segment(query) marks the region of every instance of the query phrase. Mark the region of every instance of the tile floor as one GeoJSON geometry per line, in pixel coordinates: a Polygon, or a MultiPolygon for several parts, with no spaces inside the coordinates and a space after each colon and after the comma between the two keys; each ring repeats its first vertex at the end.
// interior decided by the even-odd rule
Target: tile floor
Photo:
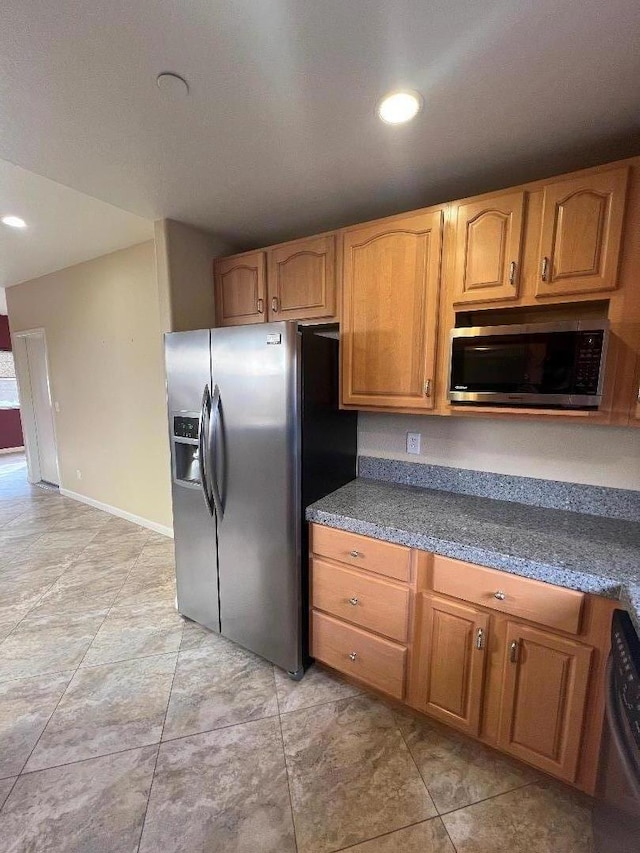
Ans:
{"type": "Polygon", "coordinates": [[[316,667],[298,685],[264,661],[183,619],[175,612],[172,545],[168,539],[51,492],[27,485],[22,457],[0,457],[0,805],[0,846],[3,851],[55,851],[59,853],[173,853],[178,850],[223,853],[325,853],[341,850],[366,853],[585,853],[591,849],[588,803],[564,788],[444,728],[396,710],[316,667]]]}

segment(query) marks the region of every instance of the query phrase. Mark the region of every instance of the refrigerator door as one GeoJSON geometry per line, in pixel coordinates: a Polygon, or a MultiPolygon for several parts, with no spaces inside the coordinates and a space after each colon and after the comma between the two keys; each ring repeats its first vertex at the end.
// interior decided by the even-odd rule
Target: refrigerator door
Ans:
{"type": "Polygon", "coordinates": [[[219,401],[212,415],[213,467],[213,491],[219,495],[218,550],[222,634],[292,673],[302,667],[300,564],[301,543],[300,482],[300,434],[299,365],[300,337],[295,323],[278,323],[212,330],[212,393],[219,401]]]}
{"type": "Polygon", "coordinates": [[[211,468],[206,463],[210,437],[212,408],[210,358],[210,330],[165,334],[165,352],[172,473],[172,490],[178,610],[185,616],[215,631],[220,631],[219,598],[216,552],[216,532],[213,494],[211,488],[211,468]]]}

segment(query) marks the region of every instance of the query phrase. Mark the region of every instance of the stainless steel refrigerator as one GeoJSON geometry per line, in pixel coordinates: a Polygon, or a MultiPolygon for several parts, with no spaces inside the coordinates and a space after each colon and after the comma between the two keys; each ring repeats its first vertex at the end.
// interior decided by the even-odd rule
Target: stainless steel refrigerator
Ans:
{"type": "Polygon", "coordinates": [[[307,664],[308,558],[305,506],[356,477],[356,413],[338,410],[338,339],[334,326],[301,326],[293,321],[272,323],[166,334],[165,341],[178,609],[184,616],[219,632],[299,678],[307,664]]]}

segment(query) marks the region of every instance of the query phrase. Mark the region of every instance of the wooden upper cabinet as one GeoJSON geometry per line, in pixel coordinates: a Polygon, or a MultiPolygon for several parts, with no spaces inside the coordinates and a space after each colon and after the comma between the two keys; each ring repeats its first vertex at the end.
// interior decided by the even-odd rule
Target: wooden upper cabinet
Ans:
{"type": "Polygon", "coordinates": [[[590,174],[552,183],[544,187],[539,272],[536,296],[579,294],[614,290],[617,286],[617,280],[629,167],[624,167],[590,174]]]}
{"type": "Polygon", "coordinates": [[[266,322],[266,254],[263,250],[237,256],[219,259],[214,262],[214,283],[216,318],[216,326],[230,326],[266,322]]]}
{"type": "Polygon", "coordinates": [[[570,782],[575,780],[583,729],[583,722],[592,654],[592,648],[566,638],[515,622],[509,622],[507,626],[503,687],[498,745],[515,756],[570,782]]]}
{"type": "Polygon", "coordinates": [[[268,279],[269,315],[271,320],[330,318],[336,316],[336,263],[335,234],[330,234],[322,237],[300,240],[276,247],[268,251],[268,279]]]}
{"type": "Polygon", "coordinates": [[[443,216],[441,210],[413,214],[349,229],[343,231],[342,391],[342,404],[361,407],[428,409],[433,408],[433,383],[435,364],[443,216]]]}
{"type": "Polygon", "coordinates": [[[420,709],[441,720],[472,735],[478,735],[482,702],[489,615],[469,605],[450,601],[422,593],[417,641],[425,653],[416,692],[420,709]]]}
{"type": "Polygon", "coordinates": [[[518,298],[525,202],[525,192],[516,191],[491,198],[459,205],[457,212],[454,287],[454,299],[456,303],[468,303],[498,300],[512,300],[518,298]]]}

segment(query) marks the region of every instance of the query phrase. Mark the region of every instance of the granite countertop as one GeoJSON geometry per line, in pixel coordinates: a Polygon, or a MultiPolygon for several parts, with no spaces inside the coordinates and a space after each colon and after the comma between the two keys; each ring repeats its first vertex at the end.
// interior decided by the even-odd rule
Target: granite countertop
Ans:
{"type": "Polygon", "coordinates": [[[549,509],[507,501],[359,478],[306,508],[307,520],[555,584],[572,589],[619,599],[628,607],[636,626],[640,632],[640,523],[555,509],[549,509]]]}

